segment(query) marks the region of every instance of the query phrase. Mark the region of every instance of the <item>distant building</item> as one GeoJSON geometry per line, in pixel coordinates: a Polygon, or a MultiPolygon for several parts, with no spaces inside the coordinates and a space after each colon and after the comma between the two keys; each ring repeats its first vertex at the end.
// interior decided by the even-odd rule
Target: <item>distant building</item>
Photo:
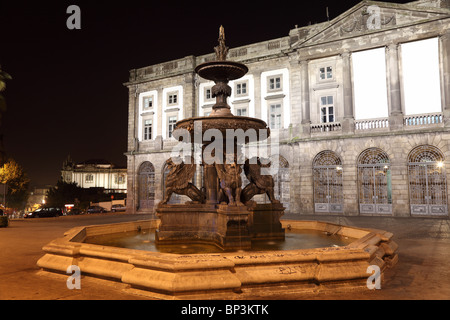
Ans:
{"type": "Polygon", "coordinates": [[[64,182],[71,183],[75,182],[82,188],[104,188],[106,193],[127,193],[127,168],[114,165],[114,164],[106,160],[100,159],[93,159],[77,163],[75,163],[68,157],[64,162],[61,172],[61,176],[64,182]]]}
{"type": "Polygon", "coordinates": [[[33,188],[33,191],[31,191],[27,201],[26,211],[30,211],[42,205],[45,205],[45,201],[47,194],[47,192],[53,187],[49,185],[45,185],[47,186],[37,186],[33,188]]]}
{"type": "MultiPolygon", "coordinates": [[[[244,77],[228,84],[233,90],[228,102],[234,115],[255,117],[266,121],[270,128],[280,136],[279,155],[280,168],[276,177],[276,196],[291,214],[306,215],[315,214],[401,216],[447,216],[450,197],[447,186],[450,175],[450,7],[448,0],[423,0],[403,4],[369,1],[362,1],[329,21],[292,29],[283,37],[230,49],[228,59],[246,64],[250,70],[244,77]]],[[[150,212],[164,196],[164,179],[171,150],[177,143],[172,134],[176,122],[182,119],[208,115],[214,103],[212,88],[214,83],[201,78],[194,72],[196,65],[215,59],[214,53],[200,56],[190,56],[132,70],[127,84],[129,91],[127,212],[150,212]]],[[[196,179],[197,188],[202,188],[201,179],[196,179]]]]}

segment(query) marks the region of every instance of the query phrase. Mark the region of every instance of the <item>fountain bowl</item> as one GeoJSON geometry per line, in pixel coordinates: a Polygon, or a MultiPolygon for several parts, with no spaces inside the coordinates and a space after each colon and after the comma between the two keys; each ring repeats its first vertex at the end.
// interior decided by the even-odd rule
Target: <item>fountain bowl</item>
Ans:
{"type": "Polygon", "coordinates": [[[244,76],[248,71],[248,67],[241,63],[236,62],[232,61],[225,61],[213,61],[207,62],[197,66],[195,69],[195,72],[205,79],[210,80],[217,82],[226,81],[226,82],[238,79],[244,76]]]}
{"type": "Polygon", "coordinates": [[[176,129],[185,129],[193,135],[196,129],[203,134],[208,130],[213,129],[219,130],[224,137],[226,137],[228,128],[235,131],[240,129],[245,133],[250,133],[252,129],[257,135],[252,139],[251,135],[246,136],[252,143],[256,136],[256,140],[261,140],[260,130],[265,130],[264,137],[266,138],[270,136],[270,130],[265,121],[256,118],[241,116],[235,116],[230,113],[230,115],[218,116],[211,115],[206,117],[193,117],[178,121],[176,125],[176,129]],[[197,128],[195,127],[201,123],[201,128],[197,128]]]}
{"type": "Polygon", "coordinates": [[[382,280],[385,270],[398,262],[397,245],[392,239],[393,234],[385,231],[352,227],[317,221],[304,221],[282,220],[283,227],[298,230],[315,230],[355,239],[346,246],[294,250],[249,252],[241,251],[205,254],[180,254],[164,253],[114,247],[85,243],[86,238],[110,234],[146,230],[159,227],[159,219],[114,224],[77,227],[66,232],[63,238],[55,239],[42,248],[45,254],[37,263],[44,273],[58,273],[65,274],[69,266],[76,265],[80,268],[82,276],[86,276],[105,279],[126,284],[126,290],[158,299],[245,299],[287,297],[297,297],[302,294],[315,294],[332,290],[334,292],[354,290],[367,290],[367,280],[372,273],[370,266],[379,266],[382,280]]]}

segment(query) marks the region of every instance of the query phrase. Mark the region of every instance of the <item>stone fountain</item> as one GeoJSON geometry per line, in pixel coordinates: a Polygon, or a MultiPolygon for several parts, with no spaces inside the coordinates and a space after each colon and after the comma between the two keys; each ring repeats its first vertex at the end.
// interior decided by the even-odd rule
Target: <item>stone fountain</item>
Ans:
{"type": "Polygon", "coordinates": [[[158,206],[156,211],[161,223],[156,233],[157,243],[196,242],[211,242],[225,250],[243,250],[251,248],[251,240],[284,239],[284,230],[281,225],[280,218],[284,212],[284,208],[274,196],[274,183],[271,175],[261,173],[268,167],[257,156],[245,160],[242,152],[243,144],[262,141],[270,136],[270,130],[265,122],[259,119],[233,115],[227,101],[232,89],[227,82],[243,77],[249,70],[244,64],[226,60],[228,49],[225,44],[225,34],[222,26],[219,33],[219,45],[215,48],[216,60],[204,63],[196,67],[195,72],[202,78],[216,82],[212,89],[212,96],[217,99],[210,116],[190,118],[178,121],[176,125],[177,130],[183,130],[192,136],[188,140],[196,142],[195,135],[204,136],[208,131],[219,133],[223,141],[214,141],[214,147],[210,146],[213,142],[200,140],[201,158],[199,165],[203,171],[203,192],[190,182],[194,177],[197,165],[193,157],[189,157],[186,161],[175,164],[173,160],[169,160],[170,172],[166,180],[166,197],[158,206]],[[185,204],[166,204],[173,193],[189,196],[192,202],[185,204]],[[251,200],[254,195],[267,193],[271,203],[265,204],[257,204],[251,200]],[[250,183],[243,188],[241,173],[243,168],[250,183]],[[242,139],[235,139],[240,134],[242,139]]]}
{"type": "Polygon", "coordinates": [[[300,295],[329,291],[368,290],[368,279],[372,271],[380,270],[373,277],[381,280],[386,269],[395,265],[398,261],[397,246],[390,232],[352,227],[317,221],[279,221],[285,209],[274,197],[274,185],[272,177],[266,170],[271,164],[258,157],[244,157],[243,149],[268,138],[270,133],[266,123],[258,119],[233,115],[226,101],[232,92],[227,82],[241,78],[248,70],[245,65],[226,60],[225,34],[221,27],[215,60],[197,66],[196,71],[201,77],[214,81],[213,95],[217,99],[210,116],[185,119],[177,122],[177,129],[188,142],[188,150],[200,150],[201,155],[175,156],[168,160],[170,171],[165,181],[166,195],[156,209],[159,219],[93,226],[77,227],[65,232],[64,237],[53,240],[43,248],[45,255],[37,262],[42,274],[64,274],[61,282],[66,283],[68,267],[77,266],[83,275],[115,281],[123,284],[125,289],[163,299],[251,299],[291,295],[297,299],[300,295]],[[285,227],[290,232],[313,232],[326,237],[335,235],[351,240],[345,245],[302,247],[302,243],[296,243],[293,249],[284,250],[272,249],[256,252],[250,251],[253,241],[265,239],[274,242],[289,243],[289,236],[285,241],[285,227]],[[104,243],[104,237],[134,237],[146,235],[145,242],[156,241],[156,245],[175,244],[188,247],[190,243],[213,244],[224,250],[219,253],[209,253],[200,250],[189,254],[168,253],[104,243]],[[191,201],[185,204],[168,204],[173,193],[187,196],[191,201]],[[251,200],[256,194],[267,194],[271,203],[258,204],[251,200]],[[200,171],[203,178],[203,186],[200,190],[191,182],[200,171]],[[244,132],[255,131],[241,139],[226,133],[239,131],[244,132]],[[198,136],[208,135],[212,129],[216,134],[214,139],[204,142],[198,136]],[[243,188],[241,171],[244,171],[249,183],[243,188]]]}

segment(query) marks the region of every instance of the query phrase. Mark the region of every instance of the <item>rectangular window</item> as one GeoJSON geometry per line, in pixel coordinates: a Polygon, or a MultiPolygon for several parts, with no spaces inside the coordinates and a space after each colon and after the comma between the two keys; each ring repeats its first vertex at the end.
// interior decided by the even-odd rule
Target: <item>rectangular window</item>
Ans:
{"type": "MultiPolygon", "coordinates": [[[[388,95],[386,81],[387,72],[386,71],[386,48],[376,48],[352,53],[352,68],[355,120],[364,119],[383,118],[388,117],[389,113],[388,100],[388,95]]],[[[420,91],[427,92],[427,96],[431,98],[433,95],[428,91],[420,91]]],[[[406,80],[405,76],[407,71],[403,69],[404,75],[403,80],[406,80]]],[[[419,66],[416,61],[415,69],[419,66]]],[[[429,106],[427,103],[427,111],[429,106]]],[[[421,61],[421,64],[425,61],[421,61]]]]}
{"type": "Polygon", "coordinates": [[[271,129],[279,129],[282,127],[281,116],[282,115],[281,104],[272,104],[270,105],[269,124],[271,129]]]}
{"type": "Polygon", "coordinates": [[[334,108],[334,100],[333,96],[322,96],[320,100],[321,106],[320,111],[321,109],[321,121],[322,123],[333,122],[335,121],[334,108]]]}
{"type": "Polygon", "coordinates": [[[85,177],[85,182],[93,182],[94,180],[94,178],[92,174],[87,174],[85,177]]]}
{"type": "Polygon", "coordinates": [[[144,97],[143,100],[144,109],[152,108],[153,106],[153,96],[149,96],[151,97],[144,97]]]}
{"type": "Polygon", "coordinates": [[[277,91],[282,89],[282,80],[281,76],[274,76],[268,78],[268,91],[277,91]]]}
{"type": "Polygon", "coordinates": [[[115,179],[115,184],[121,184],[125,183],[125,176],[121,175],[116,175],[114,181],[115,179]]]}
{"type": "Polygon", "coordinates": [[[247,116],[247,108],[237,108],[236,111],[236,115],[239,116],[247,116]]]}
{"type": "Polygon", "coordinates": [[[178,102],[178,94],[176,93],[169,93],[168,96],[168,105],[176,105],[178,102]]]}
{"type": "Polygon", "coordinates": [[[236,83],[236,96],[243,96],[247,95],[247,82],[236,83]]]}
{"type": "Polygon", "coordinates": [[[177,117],[175,116],[170,116],[168,119],[168,137],[171,138],[174,130],[175,130],[175,126],[177,121],[177,117]]]}
{"type": "Polygon", "coordinates": [[[333,78],[333,74],[331,65],[326,67],[323,67],[319,68],[319,76],[320,80],[328,80],[333,78]]]}
{"type": "Polygon", "coordinates": [[[211,89],[209,88],[205,90],[205,99],[208,100],[212,99],[212,96],[211,89]]]}
{"type": "MultiPolygon", "coordinates": [[[[401,62],[403,71],[405,115],[420,114],[422,113],[441,112],[443,107],[441,100],[441,82],[440,65],[439,50],[439,39],[435,37],[429,39],[410,42],[401,44],[401,62]]],[[[444,85],[448,87],[448,82],[444,85]]],[[[447,92],[445,89],[442,93],[447,92]]]]}
{"type": "Polygon", "coordinates": [[[144,123],[144,140],[151,140],[152,138],[152,120],[145,120],[144,123]]]}

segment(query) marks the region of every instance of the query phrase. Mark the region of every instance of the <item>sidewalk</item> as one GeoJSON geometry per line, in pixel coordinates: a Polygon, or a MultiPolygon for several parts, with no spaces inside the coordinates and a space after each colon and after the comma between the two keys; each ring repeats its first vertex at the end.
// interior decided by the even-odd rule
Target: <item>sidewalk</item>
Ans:
{"type": "MultiPolygon", "coordinates": [[[[11,220],[9,228],[0,228],[0,300],[34,299],[53,300],[61,299],[76,300],[132,300],[149,298],[131,293],[121,284],[82,276],[82,290],[67,290],[66,281],[69,275],[43,275],[36,266],[36,262],[43,254],[42,247],[55,238],[62,237],[65,231],[76,226],[111,223],[149,219],[151,215],[133,215],[117,214],[109,215],[74,216],[54,218],[22,220],[11,220]]],[[[439,219],[376,217],[310,216],[286,215],[282,219],[311,220],[319,220],[348,225],[386,230],[392,232],[399,247],[399,262],[394,268],[387,271],[381,290],[368,290],[364,292],[339,294],[331,293],[302,296],[280,296],[279,299],[419,299],[450,299],[450,224],[450,219],[439,219]]]]}

